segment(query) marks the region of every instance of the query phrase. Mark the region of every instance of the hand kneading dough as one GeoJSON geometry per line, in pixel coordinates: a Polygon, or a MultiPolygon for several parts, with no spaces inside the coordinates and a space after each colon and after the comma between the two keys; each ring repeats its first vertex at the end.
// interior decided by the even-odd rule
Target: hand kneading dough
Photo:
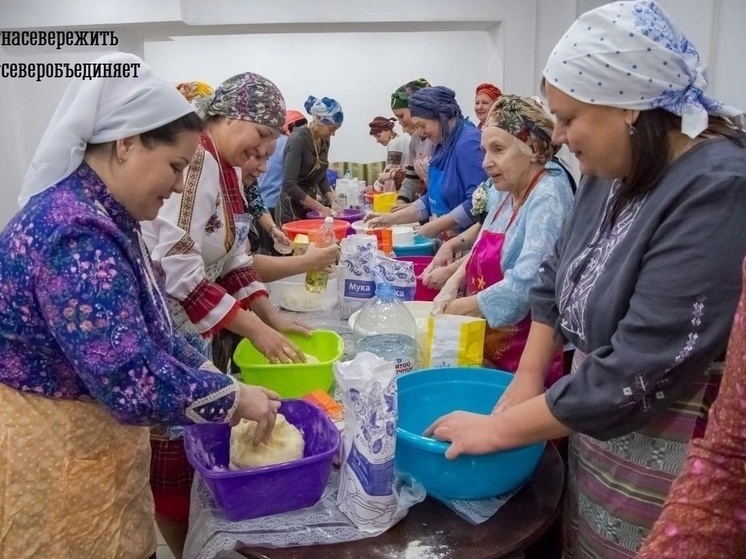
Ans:
{"type": "Polygon", "coordinates": [[[254,468],[287,462],[303,458],[304,442],[301,432],[293,425],[288,422],[283,415],[278,413],[274,427],[268,440],[255,446],[253,442],[257,422],[245,419],[231,429],[230,446],[230,470],[236,470],[250,468],[254,468]]]}

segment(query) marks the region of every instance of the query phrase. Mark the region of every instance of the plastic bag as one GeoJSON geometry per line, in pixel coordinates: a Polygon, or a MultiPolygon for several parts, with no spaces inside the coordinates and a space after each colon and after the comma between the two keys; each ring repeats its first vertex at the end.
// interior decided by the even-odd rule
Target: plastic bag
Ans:
{"type": "Polygon", "coordinates": [[[433,368],[463,366],[481,366],[483,362],[483,352],[486,329],[486,320],[482,318],[454,315],[440,315],[429,318],[424,343],[423,368],[433,368]]]}
{"type": "Polygon", "coordinates": [[[351,235],[342,240],[340,262],[338,269],[338,295],[341,317],[346,320],[352,314],[359,309],[375,295],[375,284],[372,273],[372,267],[376,258],[377,242],[375,236],[361,235],[351,235]]]}
{"type": "Polygon", "coordinates": [[[397,498],[394,488],[394,462],[397,421],[397,397],[394,364],[367,352],[361,352],[352,361],[334,364],[336,384],[340,387],[345,413],[344,451],[340,474],[340,488],[337,500],[338,507],[361,531],[378,531],[387,529],[396,522],[397,498]]]}

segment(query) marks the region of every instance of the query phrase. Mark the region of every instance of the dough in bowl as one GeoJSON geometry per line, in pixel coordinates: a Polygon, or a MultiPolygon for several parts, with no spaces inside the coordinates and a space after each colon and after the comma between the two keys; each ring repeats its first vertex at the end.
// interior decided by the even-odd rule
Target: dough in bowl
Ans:
{"type": "Polygon", "coordinates": [[[237,425],[232,428],[230,440],[230,470],[237,470],[267,466],[296,460],[303,457],[304,447],[304,442],[302,434],[296,427],[288,422],[283,415],[278,413],[273,430],[268,440],[255,446],[253,440],[257,425],[255,421],[244,419],[237,425]]]}

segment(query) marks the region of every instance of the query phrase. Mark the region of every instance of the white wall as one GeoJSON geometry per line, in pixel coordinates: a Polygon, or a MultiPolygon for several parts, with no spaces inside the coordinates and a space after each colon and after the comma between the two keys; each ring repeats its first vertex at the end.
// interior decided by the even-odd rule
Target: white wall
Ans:
{"type": "MultiPolygon", "coordinates": [[[[172,82],[199,78],[215,83],[247,68],[267,75],[283,89],[290,105],[299,109],[307,94],[337,96],[346,110],[346,122],[333,143],[332,159],[376,160],[384,153],[368,135],[367,122],[376,114],[387,115],[389,94],[397,85],[419,76],[455,88],[465,114],[472,116],[471,92],[476,84],[489,79],[510,93],[535,94],[544,63],[556,41],[579,13],[605,3],[601,0],[376,0],[276,0],[272,2],[237,2],[233,0],[65,0],[0,0],[0,29],[82,28],[86,25],[115,30],[121,41],[118,49],[138,53],[172,82]]],[[[704,62],[710,66],[711,95],[746,109],[746,77],[743,60],[746,44],[746,2],[742,0],[659,0],[699,49],[704,62]]],[[[3,79],[0,103],[0,165],[4,175],[0,187],[0,228],[13,213],[21,180],[41,134],[66,85],[66,80],[3,79]]],[[[87,62],[102,53],[103,49],[0,48],[0,62],[87,62]]]]}
{"type": "Polygon", "coordinates": [[[415,78],[424,77],[434,84],[448,85],[457,91],[457,99],[466,115],[473,117],[473,90],[482,81],[500,82],[502,73],[500,52],[492,55],[499,60],[498,68],[491,73],[486,72],[484,56],[474,56],[475,52],[490,53],[493,49],[487,32],[456,32],[390,33],[331,33],[318,36],[306,33],[205,37],[179,37],[167,42],[149,42],[145,44],[145,58],[155,71],[174,82],[198,79],[217,85],[224,79],[248,69],[263,75],[275,82],[284,94],[288,107],[303,111],[303,103],[309,95],[333,97],[340,102],[345,112],[345,122],[332,141],[330,157],[331,161],[348,161],[367,162],[385,160],[385,148],[379,146],[369,134],[368,122],[376,115],[391,117],[390,95],[399,85],[415,78]],[[417,52],[416,68],[402,62],[403,53],[417,52]],[[217,52],[233,53],[229,56],[215,56],[217,52]],[[431,45],[426,50],[421,45],[431,45]]]}

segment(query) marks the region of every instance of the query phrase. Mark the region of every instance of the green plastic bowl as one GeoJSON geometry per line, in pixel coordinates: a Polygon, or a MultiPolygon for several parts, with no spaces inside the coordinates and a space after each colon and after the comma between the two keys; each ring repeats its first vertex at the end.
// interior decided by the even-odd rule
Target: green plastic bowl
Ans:
{"type": "Polygon", "coordinates": [[[237,345],[233,360],[240,370],[242,379],[245,383],[262,386],[275,391],[283,398],[301,398],[315,390],[329,391],[333,381],[333,364],[341,359],[344,354],[344,341],[336,332],[325,330],[314,330],[309,338],[295,333],[286,336],[305,353],[316,357],[320,362],[305,364],[270,364],[265,356],[260,353],[246,338],[237,345]]]}

